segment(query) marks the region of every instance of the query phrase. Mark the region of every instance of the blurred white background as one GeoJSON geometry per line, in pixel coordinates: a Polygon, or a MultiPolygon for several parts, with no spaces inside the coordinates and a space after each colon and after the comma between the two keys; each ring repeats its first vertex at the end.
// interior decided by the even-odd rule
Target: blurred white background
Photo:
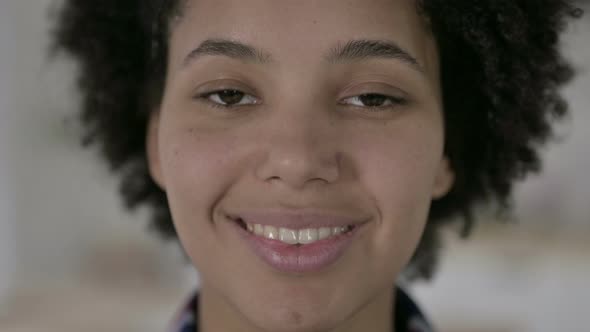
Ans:
{"type": "MultiPolygon", "coordinates": [[[[176,246],[164,243],[145,231],[146,210],[129,214],[122,209],[117,193],[116,181],[93,151],[82,149],[79,144],[79,129],[73,116],[77,103],[72,73],[74,66],[63,59],[52,60],[47,57],[51,9],[58,2],[50,0],[25,1],[3,0],[0,4],[0,189],[0,331],[162,331],[175,310],[197,283],[196,273],[183,263],[182,255],[176,246]]],[[[498,225],[490,223],[478,228],[472,239],[462,242],[451,232],[440,272],[432,283],[415,285],[413,292],[442,331],[590,331],[590,175],[590,129],[590,14],[571,26],[564,40],[565,52],[580,71],[578,78],[565,92],[571,102],[572,118],[560,126],[561,144],[551,144],[545,152],[544,174],[531,178],[517,188],[516,209],[517,224],[498,225]]]]}

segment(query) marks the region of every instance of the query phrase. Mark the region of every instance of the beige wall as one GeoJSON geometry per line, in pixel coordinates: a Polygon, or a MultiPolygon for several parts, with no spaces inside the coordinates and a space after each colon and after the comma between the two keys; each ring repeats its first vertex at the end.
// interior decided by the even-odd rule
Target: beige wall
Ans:
{"type": "MultiPolygon", "coordinates": [[[[9,171],[10,150],[7,144],[0,143],[0,177],[0,300],[4,296],[13,283],[14,273],[16,268],[15,245],[15,220],[11,190],[14,186],[9,171]]],[[[0,55],[0,80],[0,111],[13,107],[9,98],[13,89],[10,87],[10,81],[14,74],[11,70],[12,66],[12,62],[6,54],[2,52],[0,55]]],[[[9,123],[4,112],[0,112],[0,142],[6,142],[11,136],[9,123]]],[[[10,28],[13,22],[7,18],[0,18],[0,43],[11,39],[10,28]]],[[[10,11],[8,3],[2,2],[0,5],[0,13],[10,11]]]]}
{"type": "Polygon", "coordinates": [[[92,151],[83,150],[80,145],[79,131],[73,111],[77,102],[72,75],[74,68],[72,64],[62,59],[49,59],[48,54],[51,7],[59,1],[45,0],[28,1],[6,0],[0,3],[0,43],[2,47],[0,62],[1,94],[0,149],[1,153],[0,188],[0,223],[1,237],[12,240],[0,241],[0,266],[11,266],[2,269],[2,277],[11,269],[15,271],[18,284],[36,285],[46,282],[63,282],[78,274],[87,263],[86,256],[92,254],[97,247],[108,246],[109,241],[124,242],[154,251],[153,263],[167,265],[166,255],[176,255],[160,249],[161,243],[144,232],[145,214],[126,214],[116,195],[116,182],[92,151]]]}
{"type": "Polygon", "coordinates": [[[571,118],[560,125],[558,132],[561,142],[549,145],[544,155],[545,161],[543,173],[530,179],[517,189],[517,211],[524,224],[544,224],[548,226],[571,229],[590,227],[590,176],[586,175],[590,167],[590,92],[590,9],[587,9],[588,14],[569,28],[569,33],[565,36],[563,43],[566,55],[574,64],[579,73],[575,81],[565,89],[565,94],[571,104],[571,118]]]}

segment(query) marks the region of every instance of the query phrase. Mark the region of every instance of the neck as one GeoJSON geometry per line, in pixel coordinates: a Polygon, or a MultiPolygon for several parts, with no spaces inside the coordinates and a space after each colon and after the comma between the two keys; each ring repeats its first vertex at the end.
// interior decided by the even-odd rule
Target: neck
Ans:
{"type": "MultiPolygon", "coordinates": [[[[213,332],[217,331],[234,332],[269,332],[255,325],[237,308],[225,300],[220,294],[210,287],[203,281],[201,285],[199,300],[199,312],[196,313],[199,321],[199,332],[213,332]]],[[[390,332],[394,331],[393,317],[395,298],[395,289],[391,288],[380,293],[383,294],[373,298],[353,313],[344,321],[332,328],[325,330],[319,331],[315,329],[308,332],[356,332],[361,331],[384,332],[390,332]]],[[[297,328],[297,332],[307,332],[309,331],[297,328]]]]}

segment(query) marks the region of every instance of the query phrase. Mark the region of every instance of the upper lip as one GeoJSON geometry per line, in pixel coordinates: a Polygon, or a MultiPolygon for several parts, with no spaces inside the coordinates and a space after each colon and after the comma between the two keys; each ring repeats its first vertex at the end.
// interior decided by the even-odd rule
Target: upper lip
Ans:
{"type": "Polygon", "coordinates": [[[254,210],[242,211],[235,213],[227,213],[228,218],[235,221],[241,220],[249,224],[257,224],[273,226],[279,228],[285,228],[297,230],[299,229],[329,227],[358,226],[367,222],[369,217],[357,214],[351,214],[317,210],[287,210],[265,209],[263,210],[254,210]]]}

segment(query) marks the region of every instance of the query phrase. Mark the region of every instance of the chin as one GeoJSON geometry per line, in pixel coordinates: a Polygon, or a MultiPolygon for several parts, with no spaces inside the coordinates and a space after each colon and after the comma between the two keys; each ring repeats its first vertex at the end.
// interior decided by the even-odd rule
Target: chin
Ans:
{"type": "Polygon", "coordinates": [[[260,313],[257,317],[253,319],[256,326],[258,326],[261,330],[269,332],[319,332],[330,331],[334,329],[337,323],[326,319],[329,314],[325,312],[314,313],[313,317],[307,316],[300,311],[290,310],[285,310],[280,312],[266,313],[260,313]],[[322,317],[324,314],[326,317],[322,317]]]}
{"type": "Polygon", "coordinates": [[[333,308],[328,308],[324,305],[311,305],[300,302],[296,303],[292,301],[284,301],[277,304],[275,300],[261,304],[253,305],[246,308],[242,313],[251,321],[253,325],[266,332],[314,332],[331,331],[346,318],[342,310],[333,313],[333,308]]]}

